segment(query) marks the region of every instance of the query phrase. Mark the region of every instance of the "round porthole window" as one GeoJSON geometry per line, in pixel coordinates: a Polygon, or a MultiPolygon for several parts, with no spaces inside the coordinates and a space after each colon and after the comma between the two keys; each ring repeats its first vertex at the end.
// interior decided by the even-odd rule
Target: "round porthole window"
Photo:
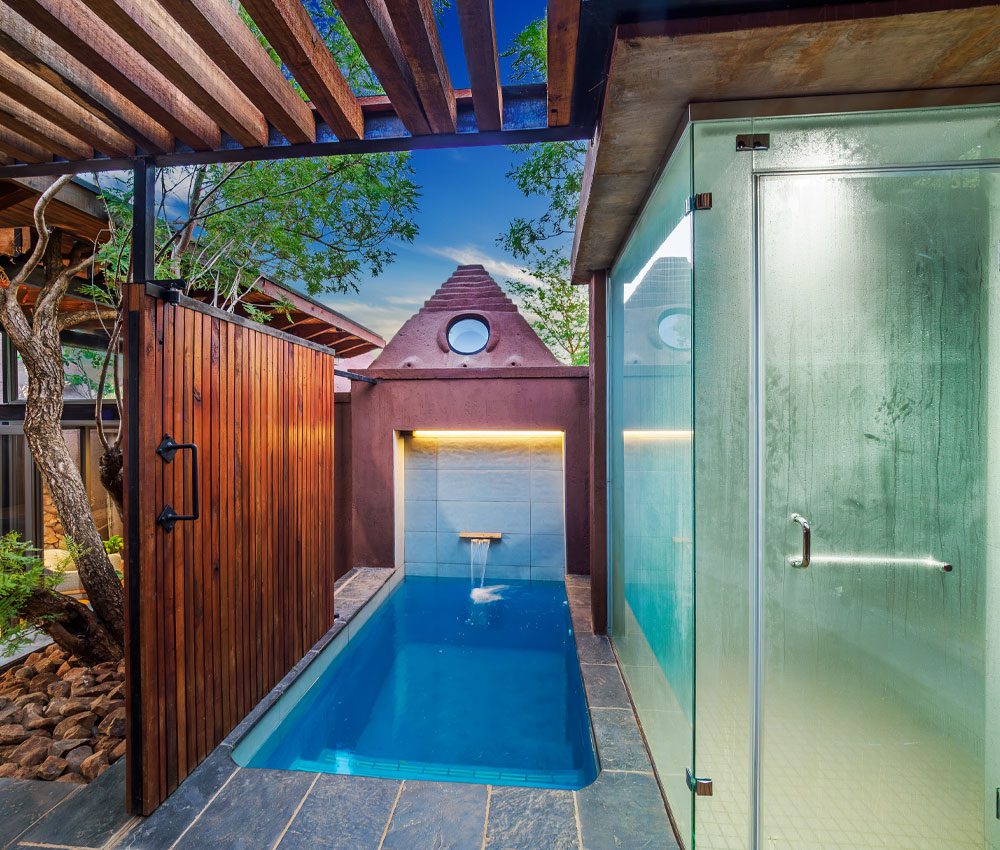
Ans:
{"type": "Polygon", "coordinates": [[[666,311],[661,315],[658,325],[658,332],[660,340],[668,347],[675,350],[684,351],[690,350],[692,345],[692,318],[689,309],[680,308],[666,311]]]}
{"type": "Polygon", "coordinates": [[[450,349],[454,352],[461,355],[472,355],[484,350],[489,340],[490,330],[488,325],[483,319],[476,317],[463,317],[452,322],[449,326],[447,332],[447,341],[450,349]]]}

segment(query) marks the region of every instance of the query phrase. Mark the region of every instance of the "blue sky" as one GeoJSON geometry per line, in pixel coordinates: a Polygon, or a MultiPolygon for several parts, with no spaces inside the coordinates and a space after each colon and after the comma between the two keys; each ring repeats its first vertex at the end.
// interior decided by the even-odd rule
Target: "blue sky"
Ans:
{"type": "MultiPolygon", "coordinates": [[[[413,244],[393,244],[398,259],[379,277],[362,279],[359,293],[339,296],[325,296],[321,299],[387,338],[443,283],[459,263],[483,263],[500,283],[519,272],[519,265],[495,243],[513,217],[537,215],[545,205],[538,199],[526,199],[504,177],[515,157],[503,146],[413,152],[412,161],[422,193],[417,221],[421,231],[413,244]]],[[[545,0],[495,0],[495,12],[499,47],[502,52],[526,23],[545,14],[545,0]]],[[[444,13],[441,24],[442,42],[453,85],[458,89],[469,86],[456,11],[453,7],[444,13]]],[[[501,69],[503,83],[511,82],[509,64],[501,69]]]]}

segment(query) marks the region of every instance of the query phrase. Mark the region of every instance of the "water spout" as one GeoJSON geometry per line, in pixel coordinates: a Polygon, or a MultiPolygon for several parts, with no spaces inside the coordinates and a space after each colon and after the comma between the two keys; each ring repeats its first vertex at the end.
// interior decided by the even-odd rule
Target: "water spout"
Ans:
{"type": "Polygon", "coordinates": [[[470,541],[470,581],[475,587],[477,567],[479,574],[479,587],[483,587],[485,576],[485,572],[491,541],[489,538],[472,538],[470,541]]]}
{"type": "Polygon", "coordinates": [[[501,534],[497,532],[460,532],[459,537],[470,541],[470,599],[477,604],[499,601],[501,597],[500,592],[505,589],[507,585],[484,586],[486,569],[491,541],[501,539],[501,534]]]}

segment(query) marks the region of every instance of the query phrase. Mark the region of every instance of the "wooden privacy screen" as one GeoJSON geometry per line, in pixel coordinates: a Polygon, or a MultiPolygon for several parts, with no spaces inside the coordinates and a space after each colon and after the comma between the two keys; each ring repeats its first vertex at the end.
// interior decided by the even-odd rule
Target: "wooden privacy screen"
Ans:
{"type": "Polygon", "coordinates": [[[333,624],[334,362],[332,352],[181,297],[178,303],[167,303],[157,287],[130,286],[125,357],[139,356],[138,387],[127,387],[138,403],[138,422],[126,421],[128,440],[135,439],[137,457],[126,454],[126,521],[127,553],[128,801],[133,813],[149,814],[182,781],[333,624]],[[200,518],[177,521],[171,532],[163,526],[167,504],[179,515],[192,514],[199,500],[200,518]],[[168,433],[177,443],[197,446],[197,463],[192,448],[170,449],[160,444],[168,433]]]}

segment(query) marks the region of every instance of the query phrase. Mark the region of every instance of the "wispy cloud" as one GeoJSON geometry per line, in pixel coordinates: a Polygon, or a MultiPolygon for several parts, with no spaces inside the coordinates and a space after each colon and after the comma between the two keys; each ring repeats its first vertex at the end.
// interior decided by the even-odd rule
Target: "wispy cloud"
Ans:
{"type": "Polygon", "coordinates": [[[508,260],[493,256],[474,246],[426,246],[422,249],[430,254],[444,257],[460,265],[475,264],[481,264],[493,275],[504,280],[508,279],[537,285],[540,281],[517,264],[508,260]]]}

